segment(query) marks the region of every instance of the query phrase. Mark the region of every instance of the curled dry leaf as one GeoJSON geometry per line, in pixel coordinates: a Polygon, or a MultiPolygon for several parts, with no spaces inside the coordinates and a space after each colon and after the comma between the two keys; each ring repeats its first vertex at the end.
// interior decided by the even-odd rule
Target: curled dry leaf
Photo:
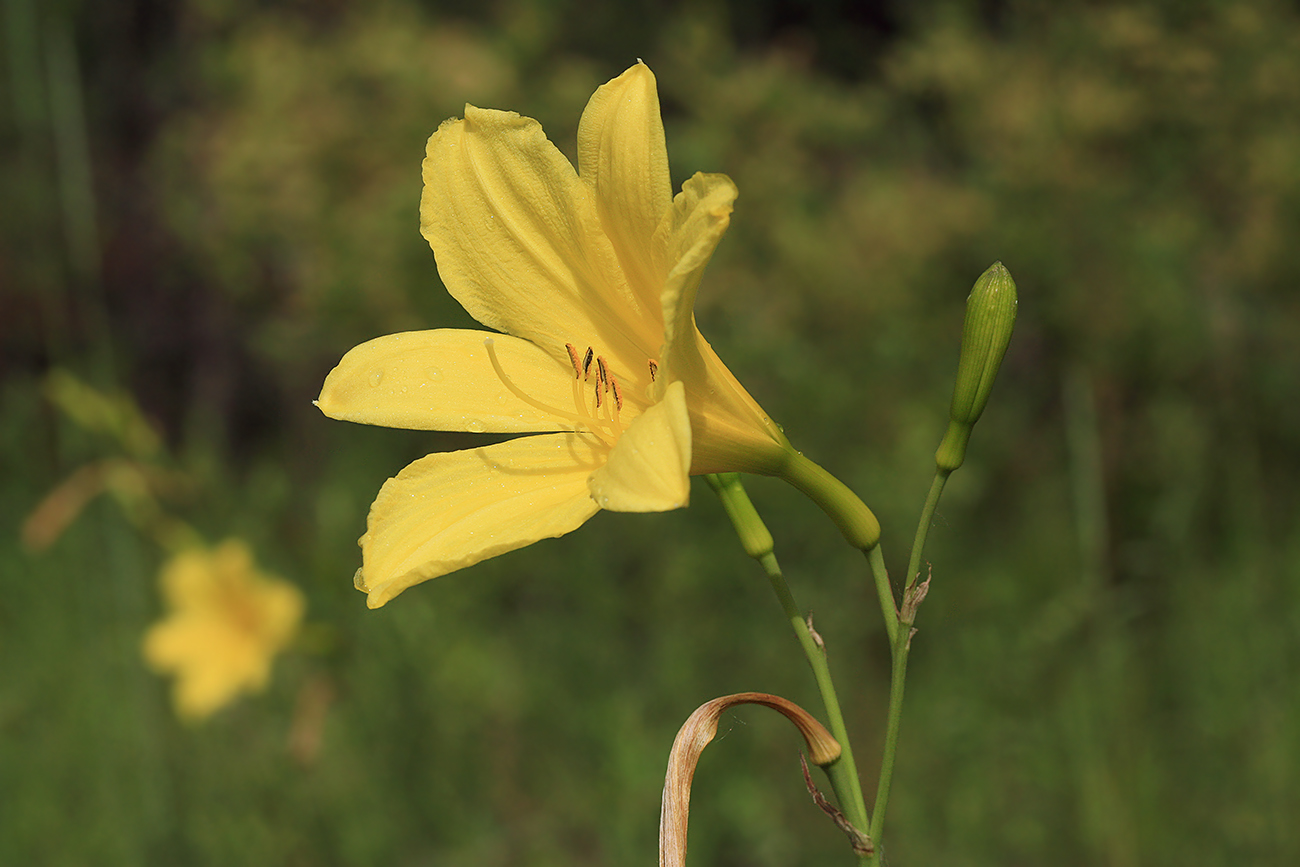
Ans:
{"type": "Polygon", "coordinates": [[[688,719],[678,732],[670,754],[661,808],[660,841],[660,867],[683,867],[685,860],[690,791],[695,770],[702,751],[713,740],[722,712],[737,704],[760,704],[779,711],[797,727],[805,738],[812,761],[823,768],[840,758],[841,747],[820,722],[799,706],[779,696],[761,693],[741,693],[715,699],[700,706],[688,719]]]}

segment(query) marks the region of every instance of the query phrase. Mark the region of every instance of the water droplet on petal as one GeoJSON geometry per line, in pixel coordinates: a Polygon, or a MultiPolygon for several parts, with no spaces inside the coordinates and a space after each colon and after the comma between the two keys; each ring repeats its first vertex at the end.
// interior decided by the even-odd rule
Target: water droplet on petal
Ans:
{"type": "Polygon", "coordinates": [[[478,433],[485,432],[486,428],[483,422],[477,419],[469,419],[466,423],[466,429],[471,432],[478,433]]]}
{"type": "Polygon", "coordinates": [[[380,385],[384,374],[382,370],[376,370],[369,376],[369,382],[372,387],[376,387],[380,385]]]}
{"type": "Polygon", "coordinates": [[[426,378],[432,382],[437,382],[441,380],[443,376],[443,373],[441,369],[435,366],[430,366],[425,370],[426,378]]]}

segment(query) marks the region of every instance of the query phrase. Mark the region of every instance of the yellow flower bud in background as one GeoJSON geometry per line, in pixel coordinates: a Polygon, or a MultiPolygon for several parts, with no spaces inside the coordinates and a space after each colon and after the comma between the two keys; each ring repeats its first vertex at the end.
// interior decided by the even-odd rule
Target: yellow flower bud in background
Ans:
{"type": "Polygon", "coordinates": [[[940,470],[950,472],[962,464],[970,432],[986,406],[992,386],[1009,343],[1017,312],[1016,286],[1008,270],[999,262],[995,262],[976,282],[968,299],[958,370],[951,406],[949,427],[936,453],[936,462],[940,470]]]}

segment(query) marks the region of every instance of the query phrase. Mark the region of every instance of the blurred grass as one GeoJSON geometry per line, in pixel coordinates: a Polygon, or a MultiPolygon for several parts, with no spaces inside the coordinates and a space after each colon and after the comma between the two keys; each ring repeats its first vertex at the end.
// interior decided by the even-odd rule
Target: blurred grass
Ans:
{"type": "MultiPolygon", "coordinates": [[[[668,8],[514,0],[493,5],[203,2],[88,5],[6,0],[0,139],[0,579],[0,864],[608,864],[652,861],[662,770],[675,728],[701,702],[727,692],[766,689],[818,709],[814,690],[768,591],[702,485],[688,513],[598,516],[580,531],[422,586],[375,613],[349,585],[368,505],[381,482],[415,457],[475,440],[330,423],[309,406],[327,369],[354,343],[393,330],[469,323],[443,290],[415,222],[423,139],[467,101],[535,116],[570,157],[580,109],[596,86],[642,56],[658,74],[676,182],[697,170],[729,172],[741,190],[737,213],[700,296],[700,327],[794,442],[861,492],[882,518],[890,565],[900,568],[943,424],[966,290],[992,259],[1004,260],[1021,286],[1021,323],[996,393],[930,535],[935,587],[921,614],[887,840],[892,864],[1290,864],[1299,858],[1300,537],[1294,495],[1300,439],[1300,295],[1300,14],[1284,3],[1054,4],[932,2],[856,10],[849,4],[685,5],[668,8]],[[138,638],[159,612],[154,580],[162,555],[111,501],[97,500],[48,551],[23,551],[17,529],[43,496],[85,463],[121,454],[111,438],[77,427],[42,398],[44,375],[59,365],[106,389],[127,388],[166,438],[165,466],[191,480],[167,505],[213,541],[236,533],[308,594],[312,631],[278,666],[271,689],[194,728],[174,721],[164,684],[142,669],[138,638]]],[[[703,758],[693,801],[691,861],[712,864],[811,864],[847,856],[801,788],[789,733],[760,713],[740,714],[703,758]]],[[[888,663],[863,566],[813,508],[774,482],[750,484],[797,594],[828,643],[865,775],[875,773],[888,663]]]]}

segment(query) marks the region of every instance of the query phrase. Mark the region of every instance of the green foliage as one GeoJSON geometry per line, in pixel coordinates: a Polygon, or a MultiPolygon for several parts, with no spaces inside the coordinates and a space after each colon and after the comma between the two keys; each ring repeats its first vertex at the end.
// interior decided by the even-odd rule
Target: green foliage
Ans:
{"type": "MultiPolygon", "coordinates": [[[[934,583],[920,614],[887,833],[890,864],[1292,863],[1300,859],[1300,689],[1300,538],[1293,490],[1300,467],[1300,301],[1300,16],[1281,3],[991,5],[916,3],[871,56],[820,55],[826,21],[760,41],[722,4],[600,12],[598,28],[564,3],[422,4],[187,2],[154,28],[129,26],[98,6],[7,0],[0,120],[0,371],[0,656],[0,864],[624,864],[652,862],[663,768],[675,729],[698,704],[725,693],[765,689],[819,711],[815,689],[771,594],[703,483],[688,513],[598,516],[579,532],[423,585],[375,613],[350,586],[369,499],[409,459],[478,438],[354,427],[325,420],[309,405],[327,368],[353,344],[380,333],[469,322],[443,290],[417,221],[423,140],[466,101],[535,115],[567,154],[586,97],[640,55],[658,74],[675,180],[699,170],[730,173],[742,197],[699,299],[701,329],[798,448],[854,487],[882,520],[885,558],[899,572],[946,420],[966,292],[990,260],[1004,260],[1020,287],[1020,319],[997,386],[929,537],[934,583]],[[159,462],[189,480],[164,505],[213,541],[237,533],[308,594],[310,628],[266,692],[192,728],[172,718],[165,687],[140,664],[139,637],[159,612],[154,576],[163,556],[112,500],[96,498],[46,551],[22,549],[18,529],[45,496],[85,464],[124,456],[114,423],[142,437],[134,406],[115,397],[100,431],[65,418],[41,391],[55,365],[114,395],[130,393],[164,435],[159,462]]],[[[841,837],[806,800],[789,731],[758,713],[739,713],[702,759],[693,800],[691,861],[703,864],[816,864],[850,857],[841,837]]],[[[810,503],[767,479],[747,482],[796,594],[826,641],[869,792],[883,729],[889,659],[866,566],[810,503]]]]}

